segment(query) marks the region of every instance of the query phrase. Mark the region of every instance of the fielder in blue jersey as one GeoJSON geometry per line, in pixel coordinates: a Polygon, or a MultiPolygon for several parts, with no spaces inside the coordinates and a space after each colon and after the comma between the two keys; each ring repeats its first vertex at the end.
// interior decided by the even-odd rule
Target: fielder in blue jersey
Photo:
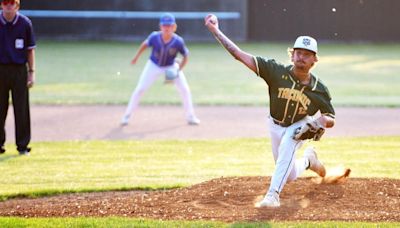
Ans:
{"type": "Polygon", "coordinates": [[[169,13],[165,13],[160,18],[160,31],[152,32],[149,36],[140,46],[138,51],[131,62],[132,64],[136,64],[140,56],[148,47],[152,48],[150,59],[148,60],[140,77],[138,84],[132,94],[124,115],[121,121],[121,125],[124,126],[128,124],[130,118],[139,104],[142,95],[160,75],[166,75],[166,81],[174,83],[180,93],[186,114],[187,123],[191,125],[196,125],[200,124],[200,120],[195,116],[192,100],[191,93],[185,76],[182,70],[188,61],[188,56],[189,52],[184,42],[183,38],[176,34],[177,25],[175,21],[175,17],[169,13]],[[183,59],[178,63],[176,60],[178,53],[182,55],[183,59]]]}

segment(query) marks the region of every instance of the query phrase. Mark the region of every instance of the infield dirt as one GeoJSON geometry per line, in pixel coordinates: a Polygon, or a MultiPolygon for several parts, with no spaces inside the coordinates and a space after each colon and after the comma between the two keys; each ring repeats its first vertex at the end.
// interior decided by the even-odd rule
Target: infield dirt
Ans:
{"type": "MultiPolygon", "coordinates": [[[[146,140],[169,139],[208,139],[269,137],[267,120],[269,111],[267,107],[216,106],[204,106],[196,107],[197,116],[202,120],[200,126],[188,126],[185,121],[183,108],[179,106],[146,106],[140,107],[132,118],[128,126],[122,128],[119,124],[125,108],[124,106],[109,105],[97,106],[40,106],[31,107],[32,123],[32,141],[95,140],[146,140]]],[[[400,108],[348,108],[336,108],[336,126],[326,131],[324,137],[334,137],[379,136],[400,135],[400,121],[392,121],[400,117],[400,108]]],[[[14,124],[12,108],[10,108],[6,124],[8,143],[14,141],[14,124]]]]}

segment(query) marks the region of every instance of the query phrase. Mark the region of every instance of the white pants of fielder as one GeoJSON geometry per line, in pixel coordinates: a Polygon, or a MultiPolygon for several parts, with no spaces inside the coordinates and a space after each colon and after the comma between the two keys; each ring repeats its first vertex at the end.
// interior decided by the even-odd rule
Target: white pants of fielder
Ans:
{"type": "MultiPolygon", "coordinates": [[[[130,98],[128,105],[125,112],[124,118],[129,119],[138,106],[142,95],[146,92],[159,76],[165,74],[166,69],[177,67],[178,63],[174,65],[163,67],[158,66],[150,60],[148,60],[142,72],[138,83],[130,98]]],[[[173,80],[173,82],[180,93],[187,120],[189,121],[194,118],[196,118],[194,111],[192,100],[191,92],[184,74],[181,70],[179,73],[179,77],[173,80]]]]}
{"type": "Polygon", "coordinates": [[[288,127],[283,127],[278,125],[274,123],[271,116],[268,122],[269,122],[271,138],[272,150],[276,166],[273,174],[268,192],[275,193],[279,194],[282,190],[284,186],[288,181],[292,181],[296,179],[306,170],[309,165],[309,162],[307,158],[303,157],[299,159],[295,160],[295,154],[298,149],[303,145],[304,141],[297,141],[292,138],[295,129],[305,124],[311,117],[307,117],[295,123],[288,127]]]}

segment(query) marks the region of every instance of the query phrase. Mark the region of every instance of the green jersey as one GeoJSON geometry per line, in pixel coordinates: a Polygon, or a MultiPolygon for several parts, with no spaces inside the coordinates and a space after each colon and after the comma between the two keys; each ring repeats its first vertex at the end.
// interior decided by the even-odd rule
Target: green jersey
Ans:
{"type": "Polygon", "coordinates": [[[322,115],[327,115],[335,118],[335,112],[331,102],[331,97],[327,87],[323,84],[319,78],[311,74],[311,80],[309,85],[303,85],[297,78],[292,75],[291,70],[293,65],[286,66],[271,59],[266,60],[262,57],[256,57],[254,58],[257,68],[257,75],[263,79],[268,84],[270,101],[270,114],[274,121],[284,126],[288,126],[302,119],[306,116],[311,116],[320,111],[322,115]]]}

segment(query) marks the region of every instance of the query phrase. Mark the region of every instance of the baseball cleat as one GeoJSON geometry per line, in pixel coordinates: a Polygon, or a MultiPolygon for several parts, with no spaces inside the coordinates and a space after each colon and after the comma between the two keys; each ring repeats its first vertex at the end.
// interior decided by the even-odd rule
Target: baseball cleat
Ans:
{"type": "Polygon", "coordinates": [[[269,193],[271,192],[267,193],[263,200],[259,202],[255,205],[257,208],[266,207],[280,207],[280,204],[279,197],[278,193],[269,193]]]}
{"type": "Polygon", "coordinates": [[[19,151],[19,155],[24,156],[29,156],[30,154],[31,149],[29,148],[27,148],[27,149],[19,151]]]}
{"type": "Polygon", "coordinates": [[[309,147],[305,150],[304,155],[304,157],[308,159],[309,163],[309,167],[308,168],[318,174],[319,176],[324,177],[325,177],[326,173],[326,170],[323,164],[318,160],[317,155],[313,147],[309,147]]]}
{"type": "Polygon", "coordinates": [[[5,150],[4,146],[0,146],[0,154],[5,153],[6,150],[5,150]]]}
{"type": "Polygon", "coordinates": [[[128,125],[129,121],[129,117],[125,116],[121,119],[120,125],[123,126],[124,126],[128,125]]]}
{"type": "Polygon", "coordinates": [[[189,125],[199,125],[200,124],[200,120],[196,117],[195,116],[188,118],[188,120],[187,121],[189,125]]]}

